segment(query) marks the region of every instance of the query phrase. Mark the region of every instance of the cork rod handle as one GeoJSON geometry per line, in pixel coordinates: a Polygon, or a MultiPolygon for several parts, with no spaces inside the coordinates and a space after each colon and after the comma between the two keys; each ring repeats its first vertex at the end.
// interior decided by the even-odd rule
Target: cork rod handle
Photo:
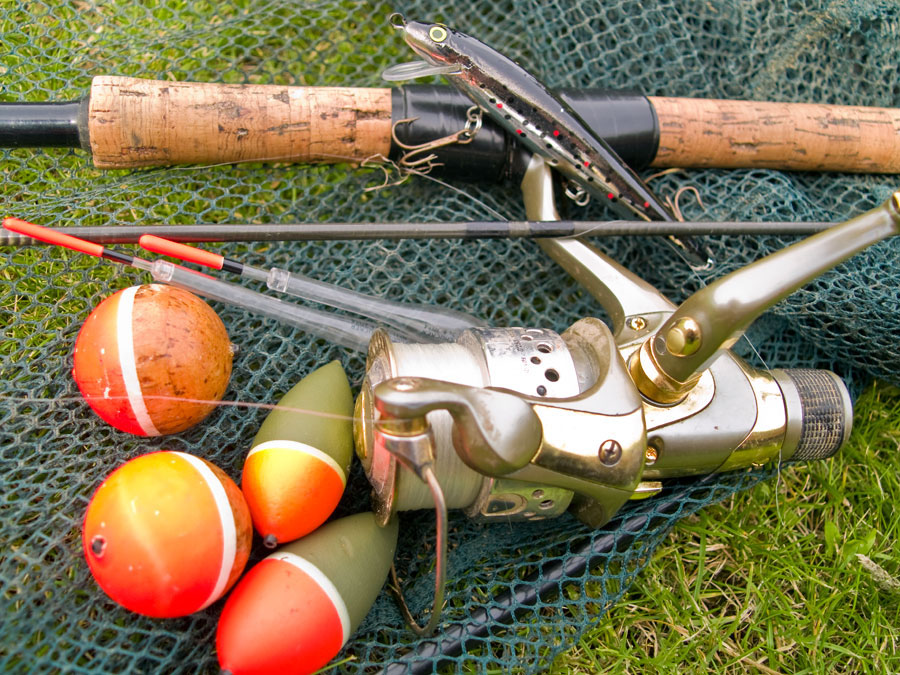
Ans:
{"type": "Polygon", "coordinates": [[[863,173],[900,173],[900,109],[815,104],[649,97],[659,119],[660,141],[653,167],[767,168],[804,171],[837,171],[863,173]]]}
{"type": "Polygon", "coordinates": [[[156,81],[122,77],[103,76],[94,78],[90,93],[88,113],[89,140],[95,166],[108,169],[183,164],[261,161],[282,162],[324,162],[359,161],[379,153],[387,155],[390,149],[391,95],[389,88],[293,87],[270,85],[233,85],[156,81]]]}
{"type": "MultiPolygon", "coordinates": [[[[93,80],[88,107],[89,140],[95,166],[108,169],[181,164],[210,164],[255,161],[288,162],[324,162],[361,161],[376,154],[389,155],[391,143],[391,90],[387,88],[299,87],[166,82],[104,75],[93,80]]],[[[695,168],[768,168],[785,170],[900,173],[900,109],[809,104],[648,97],[658,116],[660,143],[652,166],[695,168]]]]}

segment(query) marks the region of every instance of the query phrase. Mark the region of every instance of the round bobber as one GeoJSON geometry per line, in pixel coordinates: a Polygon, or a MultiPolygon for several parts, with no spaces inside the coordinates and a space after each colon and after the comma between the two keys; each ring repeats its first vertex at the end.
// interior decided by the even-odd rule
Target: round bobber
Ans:
{"type": "Polygon", "coordinates": [[[352,415],[353,399],[348,379],[340,363],[334,361],[307,376],[285,394],[263,423],[245,460],[241,484],[255,527],[269,547],[294,540],[311,532],[322,524],[332,513],[343,494],[353,453],[352,415]]]}
{"type": "Polygon", "coordinates": [[[75,345],[73,375],[85,400],[102,419],[120,430],[143,436],[154,436],[182,431],[201,421],[215,408],[215,404],[196,401],[218,401],[223,397],[231,374],[232,349],[223,323],[207,303],[185,290],[162,284],[148,284],[124,289],[104,300],[91,313],[81,328],[75,345]]]}
{"type": "Polygon", "coordinates": [[[217,600],[232,586],[246,565],[252,540],[252,528],[249,513],[240,490],[226,474],[206,460],[184,453],[163,451],[140,456],[127,462],[111,474],[95,492],[88,506],[83,527],[84,553],[93,576],[105,593],[116,602],[137,613],[160,618],[183,616],[201,610],[217,600]]]}
{"type": "Polygon", "coordinates": [[[315,672],[335,656],[359,625],[374,603],[387,577],[397,544],[398,522],[395,518],[384,528],[378,526],[373,513],[363,513],[333,521],[301,539],[283,547],[254,566],[238,583],[226,602],[218,624],[216,642],[221,671],[237,675],[276,673],[303,675],[315,672]]]}

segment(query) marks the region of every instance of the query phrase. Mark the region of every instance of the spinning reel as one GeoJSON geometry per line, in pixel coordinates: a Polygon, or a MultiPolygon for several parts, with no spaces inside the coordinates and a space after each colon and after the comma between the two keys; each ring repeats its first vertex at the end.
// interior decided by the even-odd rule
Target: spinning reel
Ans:
{"type": "MultiPolygon", "coordinates": [[[[468,330],[454,343],[431,345],[396,343],[381,331],[370,342],[366,377],[357,403],[356,448],[374,490],[377,518],[386,524],[396,512],[435,506],[438,513],[438,549],[435,608],[428,626],[417,629],[424,634],[434,629],[442,599],[447,509],[457,508],[480,520],[532,520],[557,516],[568,510],[591,527],[603,527],[628,500],[649,497],[661,490],[664,479],[734,470],[776,461],[806,461],[830,457],[844,445],[851,431],[852,404],[844,383],[831,371],[795,369],[763,371],[751,367],[729,349],[752,321],[768,308],[810,280],[873,243],[900,232],[900,195],[897,191],[884,205],[767,257],[710,284],[677,307],[657,290],[591,246],[577,239],[539,239],[542,248],[597,299],[612,319],[612,330],[596,318],[583,318],[561,334],[538,328],[477,328],[468,330]]],[[[521,183],[530,220],[557,220],[550,169],[535,157],[521,183]]]]}

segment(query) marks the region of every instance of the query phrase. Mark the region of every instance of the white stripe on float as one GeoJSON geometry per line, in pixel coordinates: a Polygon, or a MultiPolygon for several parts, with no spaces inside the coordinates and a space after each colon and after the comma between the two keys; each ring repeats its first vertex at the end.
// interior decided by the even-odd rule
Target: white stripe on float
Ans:
{"type": "Polygon", "coordinates": [[[350,618],[345,602],[331,580],[317,567],[311,562],[295,554],[286,551],[272,554],[265,559],[279,560],[289,563],[310,576],[329,598],[338,613],[342,628],[342,645],[346,644],[350,635],[350,618]]]}
{"type": "Polygon", "coordinates": [[[172,452],[187,461],[197,470],[208,485],[215,502],[220,520],[223,542],[220,570],[216,583],[211,593],[197,611],[205,608],[217,600],[223,593],[235,561],[237,545],[237,534],[231,505],[224,487],[215,474],[203,460],[190,454],[179,452],[172,452]]]}
{"type": "Polygon", "coordinates": [[[283,449],[300,452],[318,458],[336,471],[345,487],[347,478],[343,468],[328,454],[314,447],[304,443],[286,440],[270,440],[253,447],[247,455],[247,459],[255,453],[271,448],[278,449],[283,449]]]}
{"type": "Polygon", "coordinates": [[[119,359],[128,400],[139,426],[145,435],[152,436],[160,435],[150,417],[145,405],[136,368],[136,359],[134,351],[133,330],[133,310],[135,295],[139,287],[133,286],[123,291],[118,304],[117,320],[117,343],[119,355],[119,359]]]}

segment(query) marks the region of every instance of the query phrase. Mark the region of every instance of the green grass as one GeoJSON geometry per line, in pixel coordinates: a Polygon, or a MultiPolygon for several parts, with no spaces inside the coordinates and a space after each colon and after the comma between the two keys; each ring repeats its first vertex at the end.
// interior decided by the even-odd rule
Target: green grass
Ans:
{"type": "Polygon", "coordinates": [[[829,461],[787,469],[777,478],[681,521],[655,553],[651,562],[622,600],[555,663],[551,674],[599,672],[726,673],[895,673],[900,671],[900,513],[895,507],[900,497],[900,389],[881,385],[867,390],[857,403],[854,432],[845,452],[829,461]]]}

